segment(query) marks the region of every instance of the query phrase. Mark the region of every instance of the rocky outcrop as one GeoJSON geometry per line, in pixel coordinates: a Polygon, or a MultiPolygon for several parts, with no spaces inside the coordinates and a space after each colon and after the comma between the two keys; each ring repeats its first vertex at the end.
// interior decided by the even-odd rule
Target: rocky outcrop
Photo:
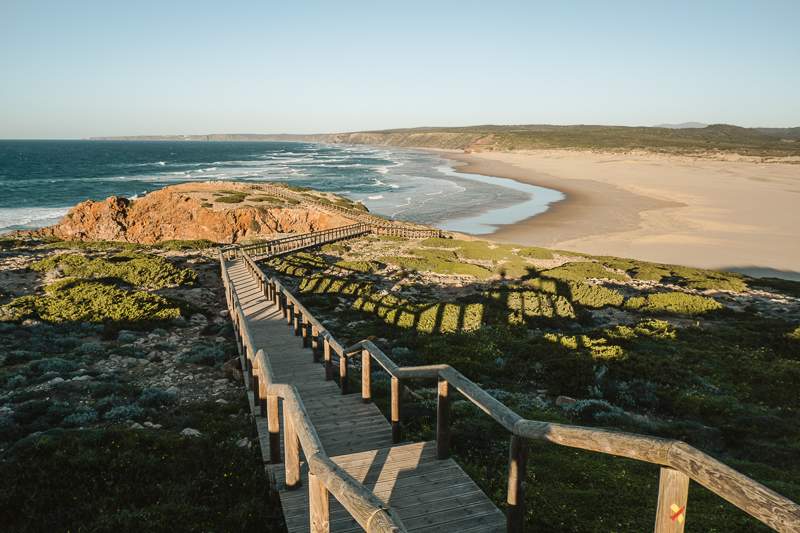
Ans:
{"type": "Polygon", "coordinates": [[[206,239],[221,243],[235,243],[247,237],[275,233],[302,233],[327,229],[352,224],[352,220],[302,204],[289,207],[272,205],[265,207],[243,204],[232,206],[204,202],[202,196],[209,196],[210,191],[196,191],[200,184],[184,184],[153,192],[141,199],[135,201],[113,196],[102,202],[87,201],[76,206],[56,225],[30,232],[39,236],[53,236],[66,240],[103,240],[150,244],[166,240],[181,239],[206,239]]]}

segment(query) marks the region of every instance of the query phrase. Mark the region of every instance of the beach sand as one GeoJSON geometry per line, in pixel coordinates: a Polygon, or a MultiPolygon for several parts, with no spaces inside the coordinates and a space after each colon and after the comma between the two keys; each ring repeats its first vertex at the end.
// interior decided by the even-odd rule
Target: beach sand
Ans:
{"type": "Polygon", "coordinates": [[[606,154],[556,150],[527,153],[480,153],[474,154],[442,153],[444,157],[469,164],[458,168],[458,172],[498,176],[565,192],[566,199],[551,205],[547,212],[513,224],[506,225],[487,237],[491,240],[601,255],[610,255],[664,263],[735,271],[758,277],[769,276],[800,280],[800,165],[710,160],[651,154],[606,154]]]}

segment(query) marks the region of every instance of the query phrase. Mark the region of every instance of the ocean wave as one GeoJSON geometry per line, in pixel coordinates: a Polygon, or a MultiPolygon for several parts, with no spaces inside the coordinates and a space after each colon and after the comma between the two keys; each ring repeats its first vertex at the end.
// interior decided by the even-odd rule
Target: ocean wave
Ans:
{"type": "Polygon", "coordinates": [[[380,195],[376,196],[369,196],[368,199],[371,200],[379,200],[384,198],[384,196],[383,195],[380,195]]]}
{"type": "Polygon", "coordinates": [[[400,186],[395,184],[390,184],[387,186],[393,189],[397,189],[401,187],[400,186]]]}
{"type": "Polygon", "coordinates": [[[55,220],[59,220],[67,214],[71,207],[56,207],[54,208],[30,208],[8,209],[0,209],[0,232],[9,231],[16,229],[29,229],[47,226],[55,220]]]}

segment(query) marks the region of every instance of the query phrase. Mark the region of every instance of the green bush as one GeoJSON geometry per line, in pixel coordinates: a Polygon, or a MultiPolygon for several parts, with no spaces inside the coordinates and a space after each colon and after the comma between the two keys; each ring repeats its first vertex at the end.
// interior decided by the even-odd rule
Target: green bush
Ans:
{"type": "Polygon", "coordinates": [[[625,304],[626,308],[632,310],[641,310],[655,314],[666,313],[687,316],[694,316],[701,315],[714,310],[722,309],[723,306],[711,298],[678,292],[672,292],[670,293],[663,293],[653,294],[643,297],[630,298],[625,304]]]}
{"type": "Polygon", "coordinates": [[[624,281],[628,279],[626,277],[606,270],[601,264],[592,262],[572,262],[553,269],[547,270],[541,273],[542,276],[567,281],[582,281],[588,278],[596,278],[617,280],[624,281]]]}
{"type": "Polygon", "coordinates": [[[242,203],[247,197],[249,193],[239,192],[235,192],[227,196],[217,197],[214,201],[218,203],[222,203],[233,204],[242,203]]]}
{"type": "Polygon", "coordinates": [[[194,240],[166,240],[152,245],[153,248],[163,249],[164,250],[175,251],[198,250],[211,248],[217,246],[217,244],[207,239],[198,239],[194,240]]]}
{"type": "Polygon", "coordinates": [[[343,245],[337,244],[326,244],[321,247],[321,251],[324,253],[335,254],[343,254],[347,252],[348,248],[343,245]]]}
{"type": "Polygon", "coordinates": [[[569,282],[569,299],[572,303],[576,303],[584,307],[598,309],[608,305],[618,307],[622,305],[624,300],[624,296],[615,290],[608,289],[604,287],[585,284],[577,282],[569,282]]]}
{"type": "Polygon", "coordinates": [[[305,252],[300,252],[293,255],[283,257],[275,259],[270,263],[278,272],[297,277],[308,277],[314,270],[327,269],[328,265],[324,258],[305,252]]]}
{"type": "Polygon", "coordinates": [[[156,387],[143,389],[139,401],[139,405],[146,408],[157,408],[157,407],[174,405],[176,403],[176,399],[175,395],[156,387]]]}
{"type": "Polygon", "coordinates": [[[505,262],[496,266],[492,270],[492,274],[500,276],[504,278],[520,278],[533,275],[537,272],[536,268],[531,264],[519,261],[511,261],[509,262],[505,262]]]}
{"type": "Polygon", "coordinates": [[[68,265],[64,275],[87,279],[96,278],[115,278],[136,286],[145,286],[159,288],[169,285],[194,285],[198,279],[196,273],[190,269],[177,266],[170,260],[153,255],[143,254],[132,252],[123,252],[108,259],[100,258],[92,259],[79,255],[66,254],[51,256],[31,266],[31,270],[48,271],[60,265],[68,265]]]}
{"type": "Polygon", "coordinates": [[[231,343],[218,343],[214,344],[196,343],[190,350],[179,357],[180,361],[207,366],[212,366],[218,368],[236,355],[234,347],[231,343]]]}
{"type": "Polygon", "coordinates": [[[553,259],[553,255],[551,251],[546,249],[534,247],[526,247],[517,252],[517,254],[522,257],[533,259],[537,259],[546,260],[553,259]]]}
{"type": "Polygon", "coordinates": [[[565,297],[550,293],[512,285],[504,285],[484,293],[485,297],[499,305],[494,307],[502,312],[512,312],[508,319],[509,323],[522,323],[526,318],[539,317],[554,317],[576,319],[575,309],[565,297]]]}
{"type": "Polygon", "coordinates": [[[305,293],[320,294],[333,294],[364,295],[373,293],[375,289],[371,283],[364,281],[359,281],[348,278],[329,275],[315,274],[305,279],[304,279],[300,286],[300,290],[305,293]]]}
{"type": "Polygon", "coordinates": [[[379,269],[379,264],[372,261],[341,261],[334,264],[333,266],[344,270],[363,273],[372,273],[379,269]]]}
{"type": "Polygon", "coordinates": [[[420,303],[390,295],[367,295],[359,298],[353,305],[353,309],[376,315],[388,323],[406,329],[412,329],[425,333],[442,333],[460,331],[470,331],[480,327],[483,308],[482,304],[428,303],[420,303]]]}
{"type": "Polygon", "coordinates": [[[31,317],[52,323],[67,322],[82,322],[101,323],[107,321],[123,323],[138,324],[175,319],[180,316],[180,306],[172,303],[160,296],[144,292],[131,292],[123,291],[94,282],[79,280],[64,280],[70,282],[55,289],[47,297],[27,296],[15,300],[1,308],[10,311],[15,319],[31,317]]]}

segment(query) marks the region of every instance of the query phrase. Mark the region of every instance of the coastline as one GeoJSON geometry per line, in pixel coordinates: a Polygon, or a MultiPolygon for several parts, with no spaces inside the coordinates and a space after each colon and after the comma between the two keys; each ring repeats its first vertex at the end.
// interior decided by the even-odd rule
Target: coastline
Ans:
{"type": "Polygon", "coordinates": [[[465,153],[443,150],[426,150],[467,166],[453,166],[457,173],[489,175],[556,190],[566,195],[563,200],[551,204],[545,212],[515,223],[503,225],[495,232],[484,237],[501,242],[568,250],[598,255],[611,255],[655,262],[734,271],[750,275],[800,280],[800,211],[797,207],[800,193],[800,166],[733,161],[697,160],[653,154],[599,154],[587,152],[547,151],[528,153],[465,153]]]}

